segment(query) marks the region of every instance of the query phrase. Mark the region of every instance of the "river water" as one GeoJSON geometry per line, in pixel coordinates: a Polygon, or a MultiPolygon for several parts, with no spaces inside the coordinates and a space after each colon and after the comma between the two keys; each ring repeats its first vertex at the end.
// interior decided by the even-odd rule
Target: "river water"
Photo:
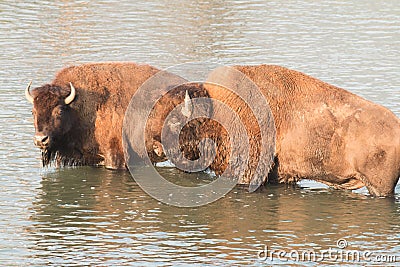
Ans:
{"type": "MultiPolygon", "coordinates": [[[[345,265],[364,264],[380,265],[395,255],[400,262],[400,185],[394,199],[370,198],[363,189],[356,192],[335,191],[313,182],[301,182],[299,187],[271,186],[257,193],[250,194],[238,187],[220,200],[199,208],[179,208],[166,205],[155,200],[142,191],[128,173],[88,167],[54,169],[41,167],[40,153],[33,145],[32,138],[34,131],[30,105],[24,98],[25,85],[32,79],[35,87],[51,81],[56,71],[68,65],[102,61],[131,61],[147,63],[162,68],[185,62],[202,61],[223,64],[277,64],[299,70],[346,89],[387,107],[400,117],[400,6],[397,1],[309,1],[305,0],[269,1],[175,1],[151,0],[141,3],[126,0],[118,1],[23,1],[0,1],[0,143],[0,265],[5,266],[117,266],[188,265],[231,266],[280,264],[285,265],[314,265],[318,262],[328,265],[338,263],[345,265]],[[344,252],[367,253],[366,258],[340,257],[344,252]],[[295,257],[310,249],[317,255],[315,259],[295,257]],[[331,255],[323,254],[331,248],[331,255]]],[[[163,168],[159,170],[174,180],[190,179],[195,183],[208,179],[205,174],[187,175],[173,169],[163,168]]]]}

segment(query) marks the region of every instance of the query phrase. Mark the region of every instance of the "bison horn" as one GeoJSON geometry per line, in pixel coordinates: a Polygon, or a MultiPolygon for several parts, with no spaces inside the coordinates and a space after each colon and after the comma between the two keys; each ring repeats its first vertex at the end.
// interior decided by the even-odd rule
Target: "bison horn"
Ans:
{"type": "Polygon", "coordinates": [[[32,83],[32,82],[31,80],[25,90],[25,96],[28,101],[32,104],[33,104],[34,100],[34,99],[30,93],[30,91],[29,90],[32,83]]]}
{"type": "Polygon", "coordinates": [[[189,95],[187,90],[186,89],[184,103],[184,107],[181,109],[182,113],[185,117],[190,117],[191,115],[191,99],[189,95]]]}
{"type": "Polygon", "coordinates": [[[69,96],[65,98],[65,104],[68,105],[74,100],[76,93],[75,89],[71,82],[70,81],[70,85],[71,91],[69,96]]]}

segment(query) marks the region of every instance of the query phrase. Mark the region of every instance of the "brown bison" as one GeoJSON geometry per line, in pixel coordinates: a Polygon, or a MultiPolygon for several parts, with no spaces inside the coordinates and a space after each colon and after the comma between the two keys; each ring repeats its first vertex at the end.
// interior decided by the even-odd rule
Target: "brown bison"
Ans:
{"type": "MultiPolygon", "coordinates": [[[[221,77],[233,89],[241,82],[235,72],[239,71],[256,84],[268,102],[273,115],[276,129],[276,149],[273,169],[268,170],[266,164],[265,181],[285,183],[295,182],[301,179],[310,179],[324,183],[335,188],[352,190],[366,186],[372,195],[381,196],[393,195],[400,173],[400,120],[389,110],[344,90],[299,72],[278,66],[261,65],[257,66],[236,66],[232,68],[222,68],[210,74],[210,82],[215,77],[221,77]]],[[[210,84],[205,86],[210,96],[235,108],[241,118],[247,118],[247,130],[253,142],[250,154],[251,159],[249,164],[255,166],[257,152],[260,148],[259,131],[249,108],[253,103],[244,103],[230,91],[210,84]]],[[[203,136],[206,130],[210,136],[223,136],[218,149],[220,155],[211,167],[218,173],[223,172],[229,158],[228,146],[229,136],[218,124],[212,123],[208,128],[192,134],[196,138],[203,136]]],[[[252,168],[248,168],[247,173],[238,181],[248,185],[252,178],[252,168]]]]}
{"type": "Polygon", "coordinates": [[[131,97],[140,85],[159,70],[147,65],[139,65],[127,63],[99,63],[68,67],[59,72],[51,84],[47,84],[30,91],[29,86],[26,90],[26,97],[33,105],[33,111],[35,131],[34,143],[42,150],[42,160],[44,165],[49,164],[52,160],[56,160],[56,164],[63,165],[91,165],[102,164],[110,168],[120,168],[124,167],[123,153],[121,145],[122,125],[125,110],[131,97]]]}
{"type": "MultiPolygon", "coordinates": [[[[245,126],[250,145],[249,158],[244,175],[239,178],[239,184],[251,184],[256,166],[260,166],[265,171],[262,181],[290,183],[305,179],[319,181],[335,188],[352,190],[366,186],[372,195],[381,196],[393,195],[400,173],[400,121],[391,111],[344,90],[299,72],[277,66],[262,65],[258,66],[237,66],[233,68],[221,68],[210,74],[208,83],[204,85],[210,97],[223,103],[235,110],[245,126]],[[245,103],[242,98],[226,88],[236,88],[243,85],[243,78],[236,72],[239,71],[256,84],[269,103],[276,127],[276,147],[263,147],[260,139],[265,138],[272,140],[270,135],[275,133],[272,129],[262,137],[260,128],[251,110],[257,110],[253,103],[245,103]],[[273,167],[268,160],[259,162],[258,156],[262,148],[273,151],[275,156],[273,167]],[[224,86],[215,85],[216,81],[223,81],[224,86]]],[[[187,159],[196,160],[200,155],[196,148],[202,138],[211,138],[217,143],[217,155],[209,167],[218,174],[224,173],[231,158],[231,135],[236,133],[229,132],[217,121],[211,119],[182,134],[181,144],[187,159]]],[[[221,119],[222,112],[214,106],[212,117],[221,119]]],[[[235,160],[234,164],[243,165],[243,161],[235,160]]]]}

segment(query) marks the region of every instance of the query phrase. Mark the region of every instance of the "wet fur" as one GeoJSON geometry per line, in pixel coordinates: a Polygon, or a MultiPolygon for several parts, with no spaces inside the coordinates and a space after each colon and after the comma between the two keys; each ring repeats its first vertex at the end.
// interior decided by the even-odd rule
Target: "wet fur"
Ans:
{"type": "MultiPolygon", "coordinates": [[[[313,179],[341,189],[355,189],[366,185],[371,194],[381,196],[392,195],[400,174],[400,120],[387,109],[346,91],[299,72],[276,66],[261,65],[257,66],[235,66],[258,86],[269,103],[275,121],[276,135],[275,166],[265,162],[265,181],[270,172],[270,179],[283,183],[295,182],[301,179],[313,179]]],[[[51,85],[60,87],[59,96],[65,97],[69,92],[68,82],[72,82],[77,90],[77,98],[70,106],[76,113],[79,118],[75,121],[76,133],[68,136],[69,140],[65,140],[68,145],[60,146],[57,150],[45,152],[43,156],[43,164],[49,164],[54,158],[61,164],[102,164],[110,168],[125,168],[124,158],[121,145],[122,125],[125,110],[131,97],[140,85],[159,70],[147,65],[138,65],[131,63],[96,63],[67,68],[58,73],[51,85]]],[[[224,170],[229,159],[229,137],[219,125],[211,121],[205,121],[187,127],[183,134],[180,150],[190,159],[195,159],[199,156],[196,146],[203,136],[217,140],[218,154],[211,167],[218,173],[224,170]]],[[[236,98],[225,91],[216,88],[208,87],[207,92],[209,96],[234,107],[245,122],[247,132],[254,136],[248,169],[258,163],[257,156],[260,145],[259,129],[248,109],[239,109],[242,105],[236,98]]],[[[151,132],[146,144],[151,150],[154,146],[153,140],[158,141],[160,129],[156,127],[155,131],[151,132]]],[[[158,152],[151,157],[154,162],[164,160],[163,154],[158,152]]],[[[248,183],[252,175],[251,171],[247,171],[240,183],[248,183]]],[[[180,102],[183,97],[183,93],[176,93],[177,101],[172,98],[171,103],[180,102]]],[[[42,88],[31,92],[37,95],[42,88]]],[[[167,110],[159,106],[161,114],[167,110]]],[[[151,123],[158,124],[158,119],[151,123]]]]}
{"type": "Polygon", "coordinates": [[[122,124],[125,111],[132,96],[141,85],[158,70],[148,65],[140,65],[133,63],[94,63],[65,68],[58,73],[52,83],[32,90],[32,94],[35,98],[41,95],[34,105],[39,105],[43,110],[52,106],[48,101],[57,101],[50,96],[57,96],[58,101],[62,101],[70,93],[69,82],[73,84],[76,89],[76,98],[68,107],[75,116],[73,123],[74,130],[66,134],[58,135],[63,138],[57,142],[57,146],[43,153],[43,164],[47,165],[56,159],[56,165],[95,165],[100,164],[112,169],[125,168],[124,157],[121,144],[122,132],[122,124]]]}
{"type": "MultiPolygon", "coordinates": [[[[234,68],[241,72],[256,84],[268,102],[272,112],[276,129],[276,147],[264,148],[274,152],[273,162],[257,162],[260,148],[260,130],[251,111],[242,100],[227,90],[218,86],[208,84],[204,86],[211,98],[221,101],[237,112],[245,126],[249,137],[251,151],[245,173],[239,180],[239,184],[250,184],[256,166],[260,163],[265,174],[262,181],[276,183],[294,183],[302,179],[309,179],[324,183],[334,188],[351,190],[366,186],[372,195],[381,196],[389,196],[394,194],[394,190],[400,175],[400,120],[389,110],[342,89],[297,71],[278,66],[268,65],[236,66],[234,68]]],[[[187,133],[184,139],[188,140],[185,153],[189,159],[195,159],[198,154],[196,148],[202,138],[207,137],[217,141],[217,156],[209,167],[218,175],[224,172],[230,158],[230,136],[220,124],[210,120],[187,133]]],[[[217,75],[227,75],[226,79],[230,80],[233,89],[240,81],[235,73],[229,72],[217,75]]]]}
{"type": "MultiPolygon", "coordinates": [[[[295,182],[301,179],[312,179],[329,185],[339,189],[356,189],[366,185],[371,195],[384,196],[392,195],[400,175],[400,121],[391,111],[340,88],[326,83],[297,71],[278,66],[266,65],[257,66],[236,66],[235,68],[247,76],[258,86],[270,105],[274,118],[277,133],[275,160],[279,165],[276,171],[278,177],[272,178],[282,183],[295,182]]],[[[212,89],[208,91],[211,97],[219,99],[230,105],[235,105],[235,100],[231,101],[226,96],[226,92],[212,89]]]]}

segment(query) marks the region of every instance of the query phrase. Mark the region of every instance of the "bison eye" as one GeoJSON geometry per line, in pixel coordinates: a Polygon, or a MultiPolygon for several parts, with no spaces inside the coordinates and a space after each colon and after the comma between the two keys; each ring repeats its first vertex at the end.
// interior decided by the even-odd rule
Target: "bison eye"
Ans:
{"type": "Polygon", "coordinates": [[[57,117],[58,118],[62,116],[64,112],[62,107],[56,107],[53,111],[53,116],[57,117]]]}
{"type": "Polygon", "coordinates": [[[57,110],[56,115],[60,117],[61,117],[63,113],[64,113],[62,109],[58,109],[60,110],[57,110]]]}

